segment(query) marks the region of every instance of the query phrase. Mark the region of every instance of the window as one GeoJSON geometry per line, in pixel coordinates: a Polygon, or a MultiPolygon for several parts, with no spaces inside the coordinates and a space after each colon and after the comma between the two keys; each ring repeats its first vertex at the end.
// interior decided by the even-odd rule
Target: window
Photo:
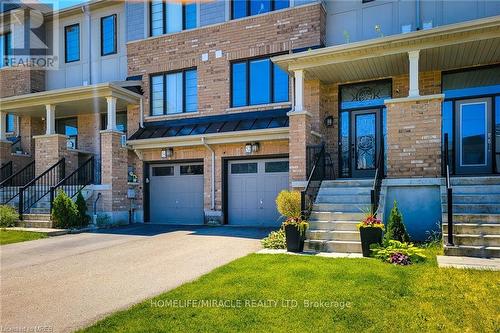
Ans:
{"type": "Polygon", "coordinates": [[[254,15],[258,15],[272,11],[287,8],[290,6],[289,0],[232,0],[232,19],[236,19],[254,15]]]}
{"type": "Polygon", "coordinates": [[[103,56],[117,53],[117,32],[116,28],[117,22],[117,14],[107,16],[101,18],[101,55],[103,56]]]}
{"type": "MultiPolygon", "coordinates": [[[[116,115],[116,124],[117,130],[121,131],[122,132],[127,132],[127,113],[125,112],[117,112],[116,115]]],[[[101,117],[101,130],[106,130],[107,128],[107,114],[103,114],[101,117]]]]}
{"type": "Polygon", "coordinates": [[[273,103],[289,101],[289,87],[288,74],[277,66],[271,62],[269,58],[261,58],[240,62],[236,62],[232,64],[231,90],[232,94],[232,107],[237,107],[273,103]]]}
{"type": "Polygon", "coordinates": [[[192,3],[184,4],[172,2],[165,2],[161,0],[153,0],[150,4],[150,36],[156,36],[168,33],[173,33],[183,31],[181,30],[196,28],[197,24],[197,7],[196,3],[192,3]]]}
{"type": "Polygon", "coordinates": [[[11,133],[15,131],[15,116],[12,114],[7,114],[6,119],[6,131],[7,133],[11,133]]]}
{"type": "Polygon", "coordinates": [[[384,100],[392,98],[392,82],[389,80],[378,80],[376,81],[371,81],[340,86],[340,96],[341,104],[340,106],[342,110],[357,108],[376,106],[380,106],[384,105],[384,100]]]}
{"type": "Polygon", "coordinates": [[[172,166],[165,166],[163,167],[153,167],[153,176],[173,176],[174,174],[174,167],[172,166]]]}
{"type": "Polygon", "coordinates": [[[80,35],[79,24],[73,24],[75,25],[65,26],[65,62],[68,63],[78,61],[80,60],[80,35]]]}
{"type": "Polygon", "coordinates": [[[11,33],[10,32],[0,36],[0,57],[1,55],[0,68],[1,68],[5,66],[8,66],[9,63],[8,56],[12,55],[12,48],[11,33]]]}
{"type": "Polygon", "coordinates": [[[180,166],[180,174],[183,175],[203,175],[204,171],[203,165],[182,165],[184,166],[180,166]]]}
{"type": "Polygon", "coordinates": [[[56,119],[56,130],[57,134],[67,135],[68,137],[67,147],[71,149],[77,149],[78,145],[77,144],[78,131],[77,118],[65,118],[61,119],[56,119]]]}
{"type": "Polygon", "coordinates": [[[231,167],[231,174],[236,174],[257,173],[257,163],[238,163],[236,164],[232,164],[231,167]]]}
{"type": "Polygon", "coordinates": [[[267,173],[284,172],[288,172],[289,170],[289,162],[287,161],[278,161],[274,162],[266,162],[265,165],[265,172],[267,173]]]}
{"type": "Polygon", "coordinates": [[[151,77],[151,115],[176,114],[187,112],[197,112],[197,73],[196,69],[191,69],[178,72],[155,75],[151,77]]]}

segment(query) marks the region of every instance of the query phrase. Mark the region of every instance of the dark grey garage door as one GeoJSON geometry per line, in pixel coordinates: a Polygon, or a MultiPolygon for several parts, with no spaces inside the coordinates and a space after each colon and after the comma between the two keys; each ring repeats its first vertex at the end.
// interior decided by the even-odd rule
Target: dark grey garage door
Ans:
{"type": "Polygon", "coordinates": [[[152,223],[179,224],[204,224],[204,213],[203,194],[204,190],[203,181],[203,164],[195,163],[189,164],[152,165],[150,172],[150,219],[152,223]]]}
{"type": "Polygon", "coordinates": [[[269,159],[267,160],[252,160],[230,161],[228,171],[228,216],[230,224],[252,226],[265,226],[278,227],[281,223],[281,219],[279,214],[276,209],[275,200],[279,192],[284,189],[288,189],[289,185],[288,170],[289,170],[288,159],[269,159]]]}

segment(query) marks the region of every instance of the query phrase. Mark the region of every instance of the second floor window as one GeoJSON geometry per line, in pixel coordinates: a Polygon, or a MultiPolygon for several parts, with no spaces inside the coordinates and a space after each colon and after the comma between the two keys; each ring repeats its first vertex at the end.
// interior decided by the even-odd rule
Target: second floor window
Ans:
{"type": "Polygon", "coordinates": [[[197,112],[197,73],[196,68],[182,71],[151,76],[151,115],[178,114],[188,112],[197,112]]]}
{"type": "Polygon", "coordinates": [[[117,18],[116,14],[108,16],[101,18],[101,55],[103,56],[117,53],[117,31],[116,27],[117,23],[117,18]]]}
{"type": "Polygon", "coordinates": [[[150,32],[151,36],[156,36],[169,33],[179,32],[186,29],[191,29],[197,27],[197,12],[196,3],[191,3],[185,4],[170,2],[165,2],[162,0],[153,0],[150,4],[150,32]]]}
{"type": "Polygon", "coordinates": [[[263,104],[283,102],[289,101],[289,85],[288,74],[281,69],[268,58],[261,58],[232,63],[231,84],[232,107],[238,107],[263,104]]]}
{"type": "Polygon", "coordinates": [[[256,15],[265,13],[276,10],[287,8],[290,7],[289,0],[232,0],[231,13],[232,19],[236,19],[244,17],[256,15]]]}
{"type": "Polygon", "coordinates": [[[15,116],[12,114],[7,114],[6,123],[6,132],[9,133],[13,133],[15,130],[15,116]]]}
{"type": "Polygon", "coordinates": [[[12,53],[12,48],[11,33],[10,32],[0,36],[0,57],[1,55],[0,68],[1,68],[5,66],[8,66],[9,60],[8,62],[8,57],[13,54],[12,53]]]}
{"type": "Polygon", "coordinates": [[[80,28],[78,23],[73,25],[67,26],[65,28],[65,62],[68,63],[78,61],[80,60],[80,28]]]}

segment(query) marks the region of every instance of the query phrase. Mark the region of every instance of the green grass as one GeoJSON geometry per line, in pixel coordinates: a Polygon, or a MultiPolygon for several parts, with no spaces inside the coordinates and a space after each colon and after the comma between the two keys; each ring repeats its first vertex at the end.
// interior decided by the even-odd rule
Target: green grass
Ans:
{"type": "Polygon", "coordinates": [[[48,237],[46,233],[33,232],[23,231],[14,230],[0,229],[0,245],[4,245],[14,243],[40,239],[48,237]]]}
{"type": "Polygon", "coordinates": [[[337,259],[302,256],[252,254],[219,268],[195,281],[108,317],[82,332],[304,332],[427,332],[431,331],[460,332],[500,332],[500,272],[447,269],[439,269],[436,265],[435,254],[441,252],[433,247],[425,251],[432,257],[426,263],[404,267],[393,266],[374,259],[337,259]],[[278,307],[244,307],[239,308],[152,306],[152,302],[172,300],[213,300],[256,300],[278,300],[278,307]],[[339,302],[337,306],[316,308],[304,306],[306,300],[339,302]],[[282,307],[282,299],[297,301],[297,308],[282,307]]]}

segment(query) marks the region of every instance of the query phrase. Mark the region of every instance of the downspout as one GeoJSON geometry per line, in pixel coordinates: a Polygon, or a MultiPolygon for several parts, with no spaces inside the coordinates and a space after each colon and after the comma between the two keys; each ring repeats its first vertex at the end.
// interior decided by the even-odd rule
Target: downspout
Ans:
{"type": "Polygon", "coordinates": [[[144,97],[141,97],[140,102],[140,128],[144,128],[144,97]]]}
{"type": "Polygon", "coordinates": [[[210,145],[207,144],[205,139],[203,136],[201,139],[202,143],[211,153],[211,210],[215,211],[215,152],[210,145]]]}
{"type": "Polygon", "coordinates": [[[420,21],[420,0],[415,0],[416,8],[416,31],[417,31],[421,30],[420,21]]]}

